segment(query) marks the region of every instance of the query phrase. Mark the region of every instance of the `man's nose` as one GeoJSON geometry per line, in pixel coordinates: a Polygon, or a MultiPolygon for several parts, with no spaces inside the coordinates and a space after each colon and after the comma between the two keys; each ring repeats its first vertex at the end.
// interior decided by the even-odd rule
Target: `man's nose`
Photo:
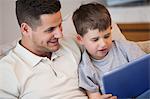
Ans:
{"type": "Polygon", "coordinates": [[[62,28],[63,27],[58,27],[55,29],[54,36],[56,38],[62,38],[63,37],[62,28]]]}

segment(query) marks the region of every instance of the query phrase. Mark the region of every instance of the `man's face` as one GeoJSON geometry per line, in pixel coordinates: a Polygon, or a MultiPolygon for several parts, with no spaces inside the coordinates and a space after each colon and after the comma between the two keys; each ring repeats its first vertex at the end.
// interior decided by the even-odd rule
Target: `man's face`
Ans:
{"type": "Polygon", "coordinates": [[[27,47],[36,54],[51,52],[54,52],[58,50],[60,46],[58,40],[63,36],[62,31],[61,21],[62,22],[61,14],[62,13],[58,12],[54,14],[45,14],[40,16],[41,21],[41,25],[37,26],[36,29],[31,29],[31,32],[28,33],[30,33],[29,36],[27,36],[29,41],[25,40],[28,42],[27,47]]]}
{"type": "Polygon", "coordinates": [[[100,31],[100,33],[98,29],[93,30],[89,30],[82,38],[82,45],[86,48],[88,52],[93,58],[97,59],[101,59],[105,57],[109,51],[112,45],[111,29],[111,27],[110,27],[104,31],[100,31]]]}

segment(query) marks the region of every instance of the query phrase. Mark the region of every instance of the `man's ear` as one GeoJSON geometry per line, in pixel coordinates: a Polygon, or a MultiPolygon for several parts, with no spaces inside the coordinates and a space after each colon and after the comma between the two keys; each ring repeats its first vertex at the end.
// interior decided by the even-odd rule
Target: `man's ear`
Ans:
{"type": "Polygon", "coordinates": [[[27,23],[22,23],[21,26],[20,30],[21,28],[21,33],[23,33],[23,35],[30,35],[30,34],[32,30],[32,29],[27,23]]]}
{"type": "Polygon", "coordinates": [[[77,34],[76,39],[77,43],[81,45],[83,45],[83,37],[81,35],[77,34]]]}

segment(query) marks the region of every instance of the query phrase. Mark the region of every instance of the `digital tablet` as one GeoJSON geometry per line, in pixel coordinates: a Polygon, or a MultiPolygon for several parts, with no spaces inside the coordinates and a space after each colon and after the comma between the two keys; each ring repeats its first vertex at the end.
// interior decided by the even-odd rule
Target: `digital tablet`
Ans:
{"type": "Polygon", "coordinates": [[[111,93],[115,96],[119,97],[120,98],[125,98],[136,97],[140,95],[149,89],[150,89],[150,54],[147,54],[143,56],[139,58],[138,58],[135,60],[121,66],[120,67],[113,70],[109,72],[108,72],[102,76],[102,80],[104,87],[104,94],[111,93]]]}

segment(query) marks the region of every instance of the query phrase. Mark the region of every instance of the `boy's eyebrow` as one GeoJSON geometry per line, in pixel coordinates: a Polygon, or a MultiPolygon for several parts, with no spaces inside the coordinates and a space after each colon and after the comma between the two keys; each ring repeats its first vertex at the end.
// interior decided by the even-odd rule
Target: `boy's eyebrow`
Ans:
{"type": "Polygon", "coordinates": [[[92,39],[96,39],[100,37],[96,36],[94,37],[90,38],[92,39]]]}
{"type": "Polygon", "coordinates": [[[89,39],[91,40],[95,40],[100,38],[102,37],[96,36],[89,39]]]}
{"type": "Polygon", "coordinates": [[[111,32],[107,32],[109,33],[105,33],[103,36],[111,35],[111,32]]]}
{"type": "Polygon", "coordinates": [[[110,35],[112,33],[110,32],[109,32],[104,35],[110,35]]]}

